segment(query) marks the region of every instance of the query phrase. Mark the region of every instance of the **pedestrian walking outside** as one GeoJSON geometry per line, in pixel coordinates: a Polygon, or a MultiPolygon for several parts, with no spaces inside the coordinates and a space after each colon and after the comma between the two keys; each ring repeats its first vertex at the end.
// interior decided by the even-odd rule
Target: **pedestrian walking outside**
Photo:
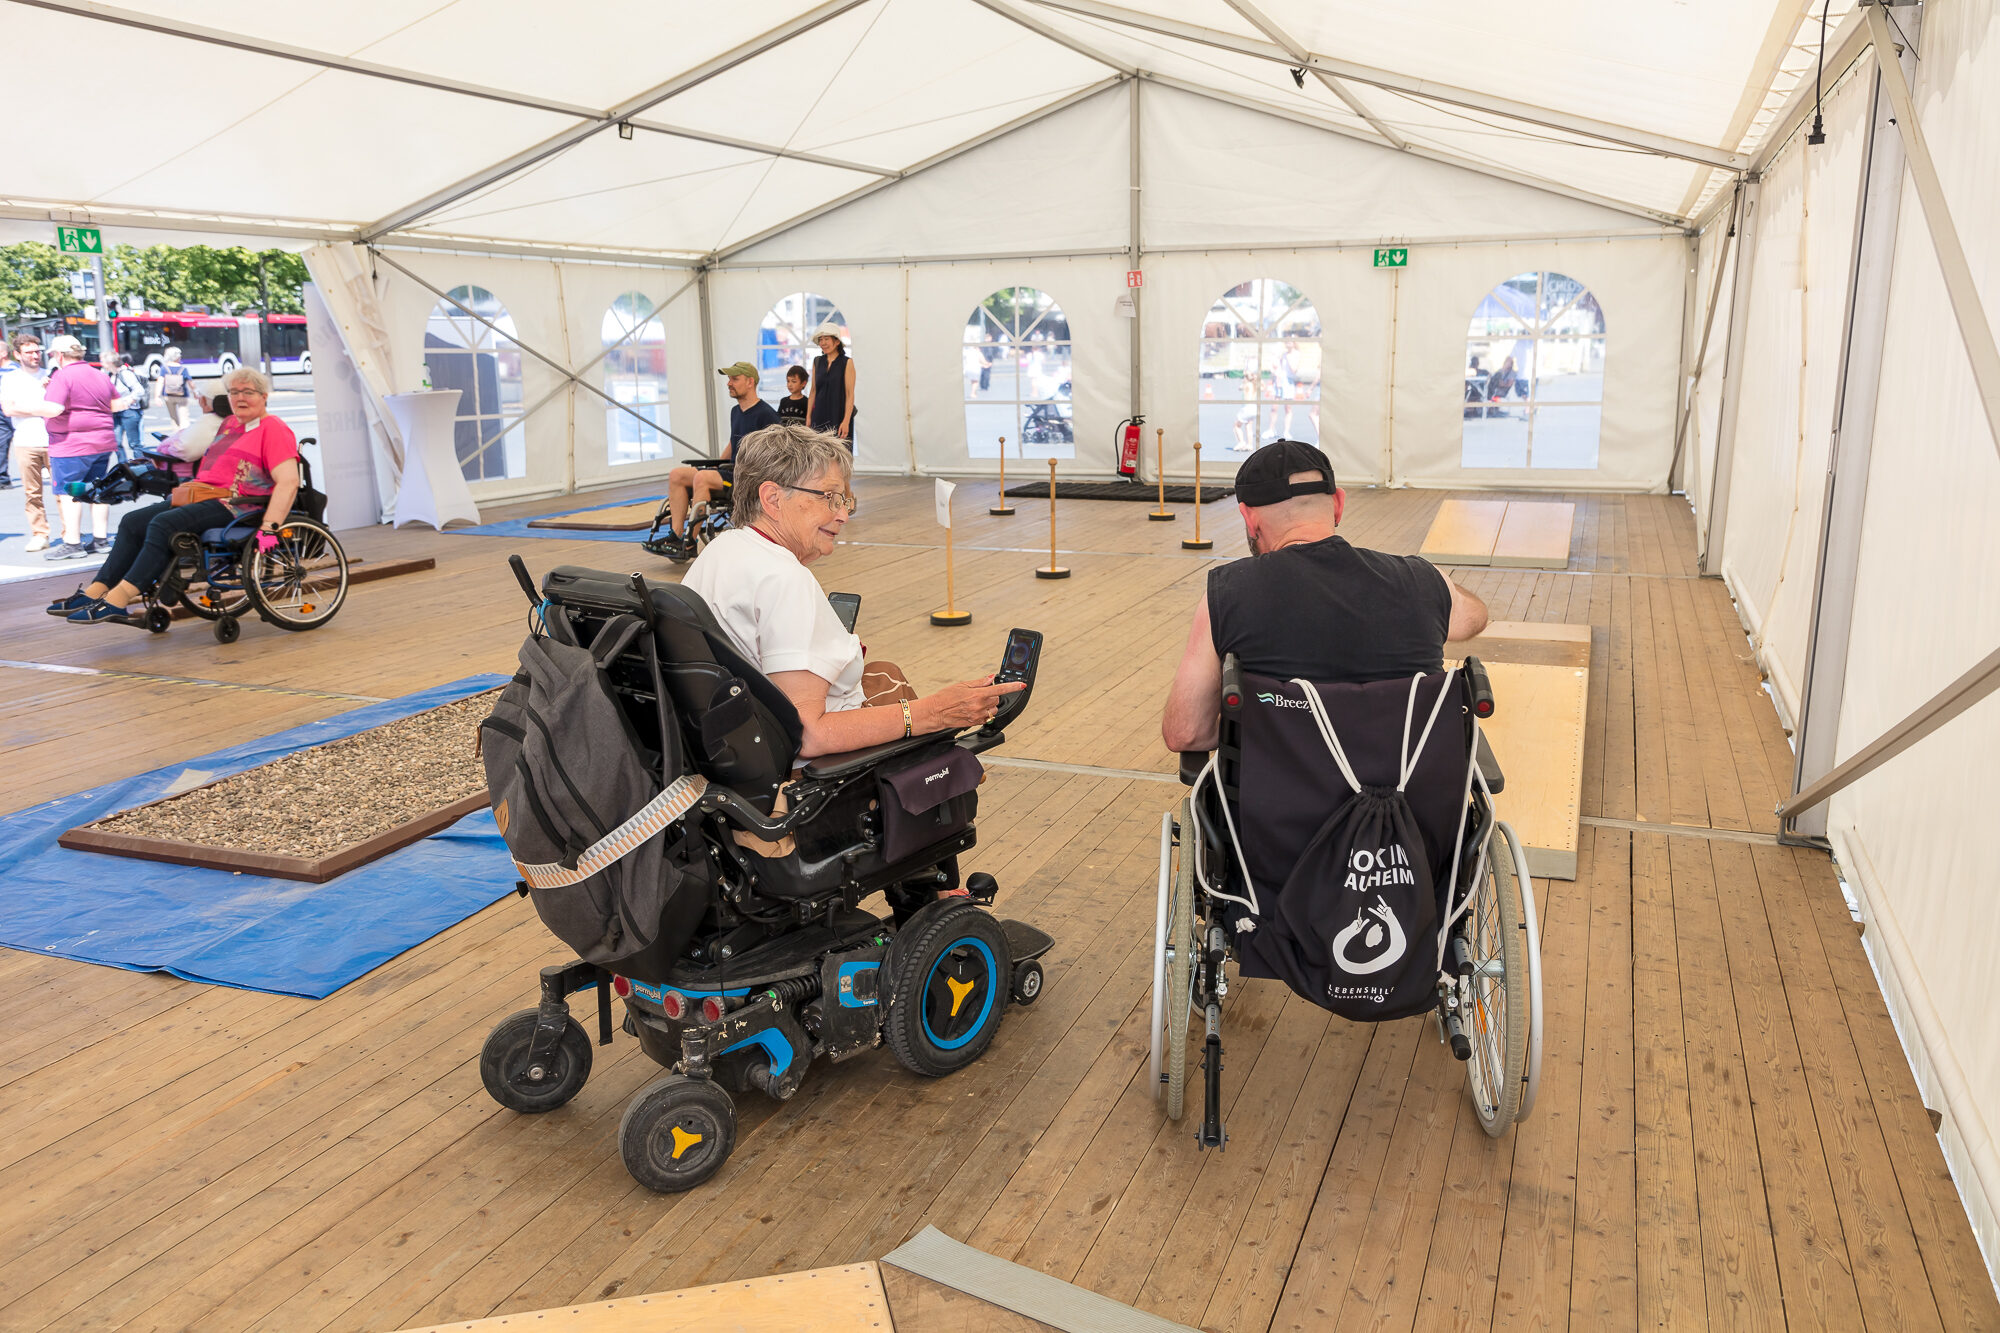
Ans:
{"type": "Polygon", "coordinates": [[[174,427],[178,429],[185,425],[192,380],[191,375],[183,365],[181,349],[175,345],[165,350],[160,379],[160,396],[174,427]]]}
{"type": "Polygon", "coordinates": [[[19,469],[29,531],[28,552],[42,551],[49,546],[50,529],[47,516],[45,489],[48,481],[49,461],[47,422],[40,408],[43,403],[42,347],[39,338],[29,333],[18,333],[9,341],[14,363],[0,378],[0,414],[5,414],[13,428],[12,461],[19,469]]]}
{"type": "Polygon", "coordinates": [[[144,413],[150,396],[150,386],[121,353],[112,352],[103,357],[103,369],[110,376],[119,397],[127,401],[128,405],[114,414],[114,426],[119,456],[126,461],[137,461],[142,452],[142,425],[144,413]]]}

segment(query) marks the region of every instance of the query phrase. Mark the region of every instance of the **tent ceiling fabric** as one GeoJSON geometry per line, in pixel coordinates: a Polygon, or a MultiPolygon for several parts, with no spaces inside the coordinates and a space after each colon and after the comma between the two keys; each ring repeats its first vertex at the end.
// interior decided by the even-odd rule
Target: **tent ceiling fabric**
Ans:
{"type": "MultiPolygon", "coordinates": [[[[174,100],[173,132],[129,136],[114,153],[74,154],[59,135],[16,136],[9,153],[6,193],[59,208],[148,209],[364,227],[570,136],[579,140],[401,227],[398,234],[551,246],[601,246],[679,256],[707,255],[811,213],[1125,71],[1381,144],[1371,119],[1419,147],[1683,219],[1726,172],[1344,79],[1367,119],[1315,77],[1297,87],[1268,35],[1225,0],[1144,0],[1067,7],[1062,0],[804,0],[698,10],[627,0],[574,7],[557,17],[528,0],[470,0],[417,11],[391,0],[310,6],[215,0],[104,4],[75,0],[0,0],[9,50],[85,59],[95,68],[151,69],[191,89],[174,100]],[[635,137],[575,131],[691,71],[694,84],[639,112],[635,137]]],[[[1317,56],[1732,152],[1757,139],[1818,38],[1810,0],[1689,0],[1640,6],[1557,0],[1475,11],[1451,0],[1362,5],[1350,0],[1257,0],[1263,23],[1317,56]]],[[[1058,152],[1041,173],[1060,192],[1073,162],[1058,152]]]]}

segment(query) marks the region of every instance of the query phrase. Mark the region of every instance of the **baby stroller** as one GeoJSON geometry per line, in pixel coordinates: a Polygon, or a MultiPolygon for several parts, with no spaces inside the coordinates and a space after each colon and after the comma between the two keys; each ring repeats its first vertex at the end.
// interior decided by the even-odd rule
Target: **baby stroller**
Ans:
{"type": "Polygon", "coordinates": [[[1182,1116],[1191,1018],[1203,1019],[1204,1115],[1196,1139],[1201,1148],[1224,1146],[1220,1084],[1226,965],[1234,960],[1241,976],[1281,979],[1302,997],[1355,1021],[1388,1021],[1430,1011],[1456,1058],[1466,1062],[1471,1099],[1482,1128],[1495,1137],[1531,1112],[1538,1087],[1542,1039],[1540,959],[1534,897],[1525,853],[1512,828],[1496,819],[1491,798],[1505,781],[1477,725],[1494,710],[1490,685],[1479,659],[1410,680],[1324,685],[1246,673],[1233,653],[1224,658],[1221,728],[1215,754],[1183,755],[1181,776],[1191,793],[1162,822],[1153,996],[1151,1073],[1172,1120],[1182,1116]]]}
{"type": "MultiPolygon", "coordinates": [[[[173,559],[152,589],[143,590],[141,608],[130,622],[158,635],[170,628],[176,604],[212,624],[216,639],[226,645],[239,639],[241,618],[250,611],[282,630],[312,630],[329,622],[342,606],[349,583],[348,559],[338,539],[323,521],[327,497],[314,486],[310,462],[301,455],[299,493],[271,551],[258,550],[256,539],[262,510],[250,509],[223,526],[173,537],[173,559]]],[[[113,465],[104,477],[80,489],[77,497],[85,503],[119,504],[146,498],[164,499],[195,473],[196,465],[163,453],[143,450],[139,457],[113,465]]]]}
{"type": "Polygon", "coordinates": [[[910,1071],[937,1078],[970,1065],[990,1044],[1009,1004],[1038,998],[1049,935],[987,911],[999,887],[988,874],[967,877],[969,896],[937,897],[958,883],[956,857],[974,846],[980,753],[999,744],[1031,692],[1041,636],[1014,630],[1001,674],[1028,683],[980,730],[914,736],[792,767],[804,733],[789,699],[736,652],[699,596],[684,588],[572,567],[552,569],[538,592],[517,556],[511,562],[540,622],[521,650],[522,667],[480,732],[496,820],[542,920],[579,958],[541,971],[541,1003],[503,1020],[486,1039],[481,1080],[499,1104],[526,1114],[554,1110],[580,1091],[592,1068],[590,1036],[567,1009],[567,995],[596,988],[599,1044],[611,1041],[611,996],[624,999],[624,1029],[667,1073],[637,1094],[620,1123],[620,1154],[634,1179],[659,1192],[690,1190],[720,1170],[735,1144],[734,1092],[791,1098],[816,1057],[845,1061],[885,1044],[910,1071]],[[893,910],[886,919],[858,905],[880,890],[893,910]]]}
{"type": "MultiPolygon", "coordinates": [[[[671,527],[671,501],[663,498],[642,546],[651,553],[665,557],[680,565],[690,562],[718,535],[730,527],[732,483],[725,480],[723,488],[708,499],[691,504],[682,530],[676,534],[671,527]]],[[[719,469],[723,464],[695,459],[694,466],[706,470],[719,469]]]]}

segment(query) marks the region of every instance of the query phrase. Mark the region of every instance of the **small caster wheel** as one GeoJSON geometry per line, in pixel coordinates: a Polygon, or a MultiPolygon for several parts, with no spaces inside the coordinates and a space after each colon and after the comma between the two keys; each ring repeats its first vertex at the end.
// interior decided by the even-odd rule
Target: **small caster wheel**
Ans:
{"type": "Polygon", "coordinates": [[[144,617],[144,626],[150,633],[157,634],[166,632],[170,627],[172,618],[171,613],[165,606],[154,605],[147,610],[144,617]]]}
{"type": "Polygon", "coordinates": [[[591,1070],[593,1053],[588,1033],[573,1016],[568,1017],[556,1047],[541,1067],[530,1067],[529,1058],[539,1010],[529,1008],[510,1015],[490,1032],[481,1050],[480,1075],[488,1093],[503,1107],[525,1114],[546,1112],[562,1106],[581,1090],[591,1070]]]}
{"type": "Polygon", "coordinates": [[[683,1192],[706,1182],[723,1166],[733,1149],[736,1126],[733,1104],[727,1093],[713,1081],[670,1074],[646,1086],[628,1106],[620,1122],[619,1141],[621,1157],[633,1179],[661,1194],[683,1192]]]}
{"type": "Polygon", "coordinates": [[[224,615],[216,620],[213,631],[215,637],[218,642],[224,645],[234,643],[240,636],[240,624],[234,616],[224,615]]]}
{"type": "Polygon", "coordinates": [[[1042,992],[1044,977],[1040,963],[1035,960],[1028,960],[1016,966],[1014,970],[1011,991],[1013,1002],[1023,1006],[1032,1005],[1042,992]]]}

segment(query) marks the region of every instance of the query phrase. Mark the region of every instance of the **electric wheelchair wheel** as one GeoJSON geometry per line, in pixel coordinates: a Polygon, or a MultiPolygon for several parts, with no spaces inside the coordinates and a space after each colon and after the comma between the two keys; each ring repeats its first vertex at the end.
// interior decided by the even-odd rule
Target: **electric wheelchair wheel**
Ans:
{"type": "Polygon", "coordinates": [[[635,1181],[658,1193],[676,1193],[691,1189],[710,1179],[728,1159],[734,1144],[736,1121],[733,1104],[727,1093],[713,1081],[670,1074],[646,1086],[625,1110],[619,1129],[620,1156],[635,1181]]]}
{"type": "Polygon", "coordinates": [[[1004,1013],[1011,972],[1011,952],[1001,926],[989,913],[964,899],[949,899],[924,906],[898,933],[884,963],[886,1004],[883,1026],[885,1039],[898,1060],[914,1073],[934,1078],[951,1074],[975,1062],[990,1043],[1004,1013]]]}
{"type": "Polygon", "coordinates": [[[591,1071],[593,1052],[589,1034],[573,1016],[568,1018],[562,1034],[539,1079],[529,1078],[528,1061],[538,1017],[537,1009],[525,1009],[508,1016],[490,1032],[481,1050],[480,1072],[483,1085],[497,1103],[518,1113],[533,1114],[554,1110],[568,1102],[582,1089],[591,1071]]]}
{"type": "Polygon", "coordinates": [[[1191,798],[1184,798],[1179,810],[1179,837],[1176,841],[1173,815],[1163,815],[1154,974],[1151,1075],[1156,1099],[1165,1090],[1165,1110],[1170,1119],[1179,1120],[1183,1112],[1186,1081],[1186,1052],[1196,958],[1195,829],[1191,798]]]}
{"type": "Polygon", "coordinates": [[[246,551],[244,581],[260,616],[283,630],[300,631],[314,629],[332,619],[343,603],[349,584],[348,559],[331,531],[309,518],[293,517],[280,526],[277,546],[268,552],[257,549],[253,541],[246,551]]]}
{"type": "Polygon", "coordinates": [[[235,616],[224,614],[215,620],[213,632],[217,641],[222,644],[233,644],[240,636],[240,623],[235,616]]]}
{"type": "Polygon", "coordinates": [[[1472,1046],[1466,1069],[1471,1099],[1482,1128],[1491,1136],[1501,1136],[1532,1105],[1529,1091],[1530,1031],[1539,989],[1530,975],[1529,954],[1536,946],[1531,925],[1532,883],[1527,879],[1525,855],[1510,827],[1502,823],[1488,841],[1484,867],[1465,917],[1466,934],[1475,970],[1460,991],[1466,1006],[1463,1021],[1472,1046]]]}

